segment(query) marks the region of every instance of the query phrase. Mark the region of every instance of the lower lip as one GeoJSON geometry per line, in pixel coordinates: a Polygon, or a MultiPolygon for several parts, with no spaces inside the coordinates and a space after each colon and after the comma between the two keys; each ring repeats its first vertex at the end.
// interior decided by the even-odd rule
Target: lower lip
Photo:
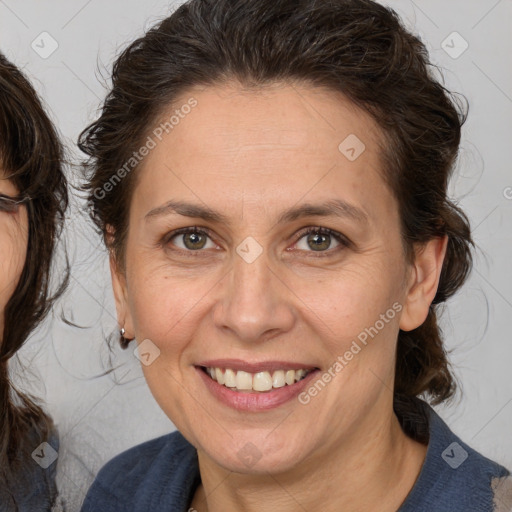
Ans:
{"type": "Polygon", "coordinates": [[[291,385],[286,385],[280,388],[273,389],[267,392],[246,392],[234,391],[220,384],[207,375],[203,369],[195,367],[201,378],[212,395],[225,405],[240,411],[260,411],[273,409],[297,397],[317,374],[320,370],[313,370],[303,379],[291,385]]]}

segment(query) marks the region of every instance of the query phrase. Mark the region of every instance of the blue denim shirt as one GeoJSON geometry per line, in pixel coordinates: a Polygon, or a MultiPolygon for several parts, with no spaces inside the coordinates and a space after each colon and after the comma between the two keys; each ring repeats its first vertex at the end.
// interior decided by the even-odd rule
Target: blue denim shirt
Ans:
{"type": "MultiPolygon", "coordinates": [[[[90,489],[82,508],[82,512],[187,512],[200,479],[196,449],[177,431],[137,446],[117,456],[103,467],[90,489]]],[[[499,507],[501,496],[511,492],[510,481],[503,478],[510,475],[508,470],[478,453],[460,440],[430,406],[426,406],[429,413],[429,429],[430,435],[426,458],[417,481],[397,512],[494,512],[512,509],[499,507]]]]}

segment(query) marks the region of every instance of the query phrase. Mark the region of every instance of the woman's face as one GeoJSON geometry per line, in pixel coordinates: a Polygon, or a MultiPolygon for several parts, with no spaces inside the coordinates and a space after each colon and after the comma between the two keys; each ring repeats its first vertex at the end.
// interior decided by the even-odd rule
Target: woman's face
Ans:
{"type": "MultiPolygon", "coordinates": [[[[3,204],[0,198],[0,341],[2,340],[4,328],[4,318],[5,308],[9,300],[13,294],[18,282],[25,262],[27,248],[28,232],[28,219],[25,206],[19,206],[16,212],[6,211],[6,209],[2,208],[3,204]]],[[[6,173],[0,168],[0,194],[8,196],[18,196],[18,191],[12,182],[7,179],[6,173]]]]}
{"type": "Polygon", "coordinates": [[[380,421],[391,414],[396,339],[400,327],[410,330],[423,322],[417,320],[409,306],[412,274],[404,261],[397,204],[382,178],[379,151],[380,134],[372,119],[341,96],[321,89],[284,85],[254,92],[228,85],[190,90],[162,120],[167,121],[181,105],[196,103],[167,133],[158,129],[149,135],[156,143],[142,163],[130,209],[125,273],[113,273],[119,319],[128,337],[137,337],[147,383],[160,406],[202,455],[228,469],[242,472],[283,471],[331,452],[364,432],[378,431],[380,421]],[[217,367],[227,386],[211,379],[203,367],[217,367]],[[290,383],[303,375],[289,370],[310,370],[301,381],[290,383]],[[175,232],[189,227],[189,234],[175,232]],[[263,391],[247,391],[252,385],[263,391]]]}

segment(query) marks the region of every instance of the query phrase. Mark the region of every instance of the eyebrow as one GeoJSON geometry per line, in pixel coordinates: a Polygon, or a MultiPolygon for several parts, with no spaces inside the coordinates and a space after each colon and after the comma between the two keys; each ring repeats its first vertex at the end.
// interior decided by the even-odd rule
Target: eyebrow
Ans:
{"type": "MultiPolygon", "coordinates": [[[[334,217],[347,218],[363,224],[368,224],[369,220],[368,215],[361,209],[341,199],[334,199],[318,204],[306,203],[286,210],[280,214],[277,223],[280,224],[291,222],[300,218],[313,216],[318,217],[334,217]]],[[[157,217],[173,214],[177,214],[188,217],[198,218],[208,221],[230,225],[230,221],[228,217],[208,207],[182,201],[177,201],[171,200],[163,205],[150,210],[145,216],[146,220],[157,217]]]]}

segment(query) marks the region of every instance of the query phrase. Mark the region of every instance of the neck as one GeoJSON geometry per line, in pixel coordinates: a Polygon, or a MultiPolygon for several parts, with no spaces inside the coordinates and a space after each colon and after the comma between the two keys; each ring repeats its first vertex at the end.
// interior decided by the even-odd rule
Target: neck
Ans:
{"type": "Polygon", "coordinates": [[[300,510],[331,512],[340,511],[339,504],[343,503],[343,512],[353,512],[363,510],[378,510],[382,512],[393,512],[398,509],[415,483],[425,458],[427,447],[411,439],[403,432],[393,411],[391,407],[385,416],[380,410],[357,425],[351,435],[336,443],[332,443],[288,471],[280,473],[268,473],[260,475],[234,473],[221,468],[204,453],[198,452],[200,470],[202,482],[193,498],[192,509],[198,512],[233,512],[241,510],[249,512],[293,512],[300,510]]]}

